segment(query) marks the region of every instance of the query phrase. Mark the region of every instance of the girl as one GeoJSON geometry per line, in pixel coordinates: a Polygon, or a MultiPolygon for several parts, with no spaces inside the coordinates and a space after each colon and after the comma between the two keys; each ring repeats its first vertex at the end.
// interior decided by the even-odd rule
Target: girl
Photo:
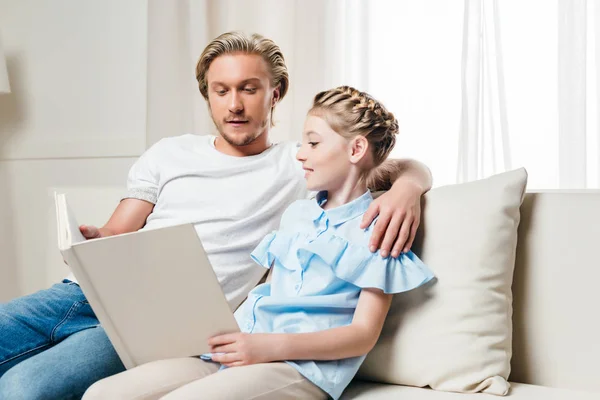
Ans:
{"type": "MultiPolygon", "coordinates": [[[[423,285],[433,277],[431,271],[410,251],[395,258],[383,258],[367,249],[373,225],[364,230],[359,228],[362,216],[373,199],[365,183],[370,171],[386,159],[395,143],[398,126],[395,117],[369,95],[346,85],[317,94],[305,122],[302,145],[296,157],[304,167],[308,190],[319,191],[315,200],[299,200],[289,206],[282,217],[279,230],[266,236],[251,255],[258,264],[270,269],[268,281],[252,290],[244,304],[236,312],[236,318],[243,333],[217,336],[211,339],[212,359],[226,367],[235,367],[283,360],[288,369],[292,368],[323,391],[301,393],[302,399],[311,396],[338,398],[357,372],[366,355],[377,342],[394,293],[404,292],[423,285]]],[[[285,398],[280,392],[275,398],[285,398]]]]}

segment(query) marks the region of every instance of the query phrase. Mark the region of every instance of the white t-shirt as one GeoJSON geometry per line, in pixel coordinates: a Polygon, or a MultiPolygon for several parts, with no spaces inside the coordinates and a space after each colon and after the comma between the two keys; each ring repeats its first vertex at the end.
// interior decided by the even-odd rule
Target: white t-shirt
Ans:
{"type": "Polygon", "coordinates": [[[242,157],[229,156],[218,151],[214,146],[215,136],[186,135],[162,139],[150,148],[138,159],[129,172],[126,198],[135,198],[145,200],[155,204],[153,211],[149,216],[143,229],[149,229],[191,222],[195,224],[195,228],[231,307],[235,309],[264,275],[264,269],[253,262],[249,255],[265,235],[277,228],[282,214],[289,204],[308,195],[301,165],[295,158],[298,147],[296,142],[277,143],[258,155],[242,157]]]}

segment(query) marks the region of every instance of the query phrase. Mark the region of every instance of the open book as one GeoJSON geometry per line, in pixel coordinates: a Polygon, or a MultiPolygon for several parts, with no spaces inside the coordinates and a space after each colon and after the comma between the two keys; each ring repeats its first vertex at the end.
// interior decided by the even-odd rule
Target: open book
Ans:
{"type": "Polygon", "coordinates": [[[207,341],[209,337],[219,334],[240,331],[192,223],[130,233],[97,239],[85,240],[63,194],[55,194],[59,249],[76,278],[82,290],[126,368],[131,368],[153,360],[200,355],[209,352],[207,341]]]}

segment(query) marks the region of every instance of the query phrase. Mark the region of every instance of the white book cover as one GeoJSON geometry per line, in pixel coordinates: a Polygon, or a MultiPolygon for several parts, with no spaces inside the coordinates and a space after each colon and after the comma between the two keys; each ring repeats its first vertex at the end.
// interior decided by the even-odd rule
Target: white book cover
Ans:
{"type": "Polygon", "coordinates": [[[59,249],[76,278],[82,290],[126,368],[130,368],[155,360],[199,355],[210,351],[207,342],[209,337],[219,334],[240,331],[192,223],[89,240],[85,240],[63,194],[55,194],[59,249]]]}

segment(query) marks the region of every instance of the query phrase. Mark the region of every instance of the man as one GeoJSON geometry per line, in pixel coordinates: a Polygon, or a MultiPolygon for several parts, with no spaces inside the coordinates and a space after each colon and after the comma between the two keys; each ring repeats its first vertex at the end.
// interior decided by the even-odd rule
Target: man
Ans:
{"type": "MultiPolygon", "coordinates": [[[[238,33],[227,33],[213,40],[203,52],[196,69],[198,82],[220,137],[187,135],[163,139],[145,152],[129,171],[128,192],[104,227],[81,226],[81,231],[88,239],[187,222],[193,222],[231,307],[235,309],[262,277],[264,270],[252,263],[249,254],[265,234],[276,228],[283,210],[294,200],[307,196],[301,165],[295,160],[296,145],[292,143],[272,144],[269,139],[274,109],[286,94],[289,82],[283,55],[275,43],[258,35],[248,36],[238,33]]],[[[93,382],[125,370],[76,282],[72,276],[52,288],[0,305],[0,399],[54,399],[79,398],[93,382]]],[[[379,215],[372,243],[373,252],[381,244],[381,255],[397,255],[411,246],[418,225],[420,197],[432,185],[428,169],[419,163],[407,161],[388,161],[372,180],[383,183],[378,189],[389,189],[389,182],[395,182],[389,192],[379,198],[367,213],[363,226],[368,226],[374,217],[379,215]]]]}

